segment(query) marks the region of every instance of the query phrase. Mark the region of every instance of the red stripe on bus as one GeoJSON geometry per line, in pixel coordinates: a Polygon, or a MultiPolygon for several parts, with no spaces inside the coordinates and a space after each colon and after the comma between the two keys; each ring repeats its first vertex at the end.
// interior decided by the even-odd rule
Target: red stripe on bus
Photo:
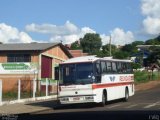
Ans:
{"type": "Polygon", "coordinates": [[[103,88],[109,87],[120,86],[129,85],[135,83],[133,82],[122,82],[124,83],[120,82],[122,83],[112,83],[100,84],[96,84],[92,85],[92,89],[103,88]]]}

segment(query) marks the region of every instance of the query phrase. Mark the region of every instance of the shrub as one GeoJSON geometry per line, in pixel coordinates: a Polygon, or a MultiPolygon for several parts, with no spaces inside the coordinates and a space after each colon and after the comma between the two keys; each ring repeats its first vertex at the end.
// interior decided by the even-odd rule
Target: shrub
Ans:
{"type": "Polygon", "coordinates": [[[158,72],[153,72],[153,76],[151,72],[150,73],[147,71],[135,71],[134,74],[135,83],[148,82],[146,81],[153,80],[158,80],[159,79],[158,72]]]}

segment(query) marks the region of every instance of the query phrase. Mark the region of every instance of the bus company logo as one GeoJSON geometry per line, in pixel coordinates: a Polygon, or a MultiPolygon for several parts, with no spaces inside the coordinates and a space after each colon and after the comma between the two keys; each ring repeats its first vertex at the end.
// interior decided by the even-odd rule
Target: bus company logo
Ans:
{"type": "Polygon", "coordinates": [[[120,81],[133,81],[134,79],[134,77],[132,76],[120,76],[120,81]]]}
{"type": "Polygon", "coordinates": [[[114,82],[115,80],[115,76],[111,76],[109,77],[111,82],[114,82]]]}

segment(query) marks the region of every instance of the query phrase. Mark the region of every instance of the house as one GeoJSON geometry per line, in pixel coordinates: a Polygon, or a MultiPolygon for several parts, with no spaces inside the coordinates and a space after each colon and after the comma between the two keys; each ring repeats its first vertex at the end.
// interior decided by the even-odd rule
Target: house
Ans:
{"type": "Polygon", "coordinates": [[[72,56],[65,46],[64,46],[60,43],[19,43],[15,44],[0,44],[0,78],[5,84],[3,85],[3,89],[7,88],[8,89],[12,89],[7,87],[11,87],[15,85],[18,79],[25,80],[29,80],[46,78],[50,78],[54,79],[55,75],[54,74],[55,67],[60,63],[72,57],[72,56]]]}

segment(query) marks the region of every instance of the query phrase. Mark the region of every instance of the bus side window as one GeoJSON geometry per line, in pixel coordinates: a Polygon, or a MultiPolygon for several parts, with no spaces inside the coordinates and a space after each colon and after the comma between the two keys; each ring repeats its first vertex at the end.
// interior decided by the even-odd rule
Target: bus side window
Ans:
{"type": "Polygon", "coordinates": [[[101,69],[102,73],[106,73],[107,70],[106,63],[105,61],[101,61],[101,69]]]}
{"type": "Polygon", "coordinates": [[[127,64],[126,63],[122,63],[122,71],[123,73],[127,73],[127,64]]]}
{"type": "Polygon", "coordinates": [[[101,72],[100,63],[96,63],[96,74],[99,75],[100,75],[101,72]]]}
{"type": "Polygon", "coordinates": [[[122,66],[121,62],[117,62],[117,69],[118,73],[122,73],[122,66]]]}
{"type": "Polygon", "coordinates": [[[112,62],[112,71],[113,73],[117,73],[117,67],[116,62],[112,62]]]}
{"type": "Polygon", "coordinates": [[[96,62],[95,66],[96,78],[96,82],[99,83],[101,82],[101,70],[100,61],[99,61],[97,62],[96,62]]]}
{"type": "Polygon", "coordinates": [[[131,65],[131,63],[127,63],[127,73],[132,74],[133,72],[131,65]]]}
{"type": "Polygon", "coordinates": [[[111,73],[112,69],[112,65],[111,62],[107,61],[106,64],[107,73],[111,73]]]}

